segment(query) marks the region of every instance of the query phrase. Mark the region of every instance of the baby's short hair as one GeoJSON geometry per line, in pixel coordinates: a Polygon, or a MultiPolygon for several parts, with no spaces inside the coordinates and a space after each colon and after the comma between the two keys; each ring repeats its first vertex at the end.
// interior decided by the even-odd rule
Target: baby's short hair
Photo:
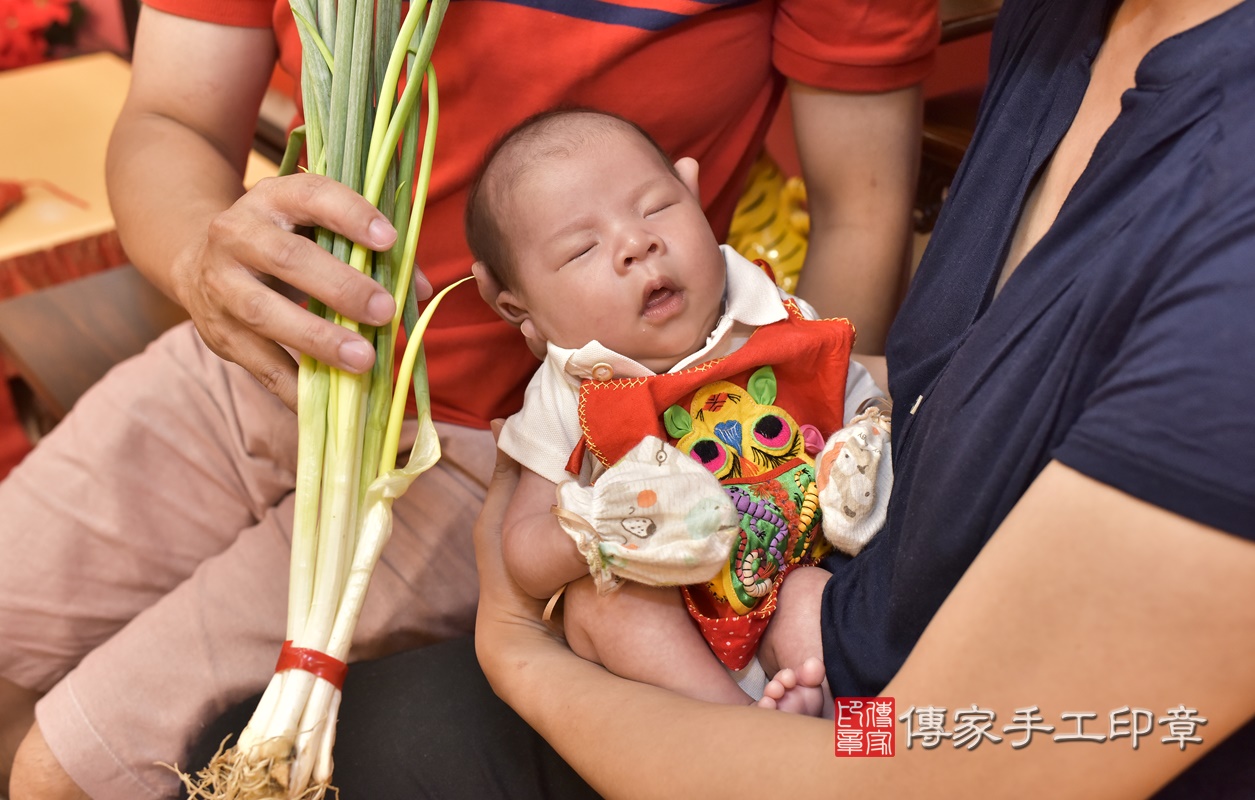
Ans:
{"type": "Polygon", "coordinates": [[[515,183],[532,158],[568,155],[594,138],[616,132],[638,135],[649,144],[669,171],[679,177],[670,157],[654,139],[639,125],[619,115],[585,107],[564,107],[538,113],[527,118],[502,135],[488,151],[471,183],[465,213],[465,234],[472,256],[483,264],[502,287],[518,290],[515,266],[505,235],[496,216],[501,198],[515,183]],[[509,169],[505,175],[496,175],[503,169],[509,169]]]}

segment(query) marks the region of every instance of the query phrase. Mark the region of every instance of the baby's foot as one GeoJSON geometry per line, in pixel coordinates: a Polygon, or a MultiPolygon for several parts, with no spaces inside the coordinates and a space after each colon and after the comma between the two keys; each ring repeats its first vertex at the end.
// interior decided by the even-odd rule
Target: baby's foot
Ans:
{"type": "Polygon", "coordinates": [[[821,716],[830,700],[826,687],[824,665],[817,657],[808,658],[797,670],[787,668],[779,670],[767,684],[764,690],[764,696],[757,702],[760,707],[816,717],[821,716]]]}

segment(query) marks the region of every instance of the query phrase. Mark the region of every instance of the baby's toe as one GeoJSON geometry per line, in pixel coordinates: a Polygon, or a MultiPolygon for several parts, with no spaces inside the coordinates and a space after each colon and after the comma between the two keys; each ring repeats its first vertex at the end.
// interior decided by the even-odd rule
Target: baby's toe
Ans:
{"type": "Polygon", "coordinates": [[[817,687],[821,685],[827,675],[823,663],[818,658],[812,657],[806,660],[798,670],[798,679],[802,685],[810,687],[817,687]]]}
{"type": "Polygon", "coordinates": [[[792,668],[786,668],[778,671],[772,679],[772,682],[778,682],[787,690],[795,689],[798,684],[798,679],[797,674],[792,668]]]}
{"type": "Polygon", "coordinates": [[[786,693],[786,688],[774,679],[767,683],[764,689],[764,699],[768,698],[774,701],[782,699],[786,693]]]}

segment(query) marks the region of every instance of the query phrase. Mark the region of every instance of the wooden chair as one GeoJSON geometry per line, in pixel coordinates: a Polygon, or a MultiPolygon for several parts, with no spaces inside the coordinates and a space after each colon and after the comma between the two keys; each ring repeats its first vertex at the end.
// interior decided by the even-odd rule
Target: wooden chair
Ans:
{"type": "Polygon", "coordinates": [[[983,87],[972,87],[925,100],[920,169],[915,206],[915,228],[918,233],[927,233],[933,229],[950,185],[972,138],[983,87]]]}
{"type": "Polygon", "coordinates": [[[61,420],[84,392],[116,364],[142,351],[154,339],[168,328],[188,318],[186,312],[154,288],[133,266],[125,265],[0,302],[0,352],[18,373],[10,382],[19,419],[32,438],[45,434],[61,420]]]}
{"type": "MultiPolygon", "coordinates": [[[[948,188],[971,141],[983,89],[982,85],[963,89],[926,100],[924,105],[921,161],[915,208],[915,226],[918,233],[929,233],[935,224],[948,188]]],[[[942,0],[940,7],[942,44],[989,32],[993,26],[1001,7],[1001,0],[942,0]]]]}

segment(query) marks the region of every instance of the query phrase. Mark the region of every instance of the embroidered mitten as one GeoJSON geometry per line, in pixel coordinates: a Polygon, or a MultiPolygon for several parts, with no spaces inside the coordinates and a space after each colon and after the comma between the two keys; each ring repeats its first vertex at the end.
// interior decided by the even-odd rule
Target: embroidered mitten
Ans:
{"type": "Polygon", "coordinates": [[[889,415],[877,407],[872,407],[852,419],[849,424],[832,435],[818,457],[816,469],[824,535],[834,547],[850,555],[857,555],[884,524],[892,481],[889,415]]]}
{"type": "Polygon", "coordinates": [[[599,591],[604,594],[617,588],[620,578],[656,586],[676,586],[707,581],[725,566],[739,534],[738,513],[719,482],[706,468],[655,436],[648,436],[601,476],[593,486],[585,487],[572,480],[558,485],[555,513],[563,530],[574,540],[580,553],[586,558],[599,591]]]}

